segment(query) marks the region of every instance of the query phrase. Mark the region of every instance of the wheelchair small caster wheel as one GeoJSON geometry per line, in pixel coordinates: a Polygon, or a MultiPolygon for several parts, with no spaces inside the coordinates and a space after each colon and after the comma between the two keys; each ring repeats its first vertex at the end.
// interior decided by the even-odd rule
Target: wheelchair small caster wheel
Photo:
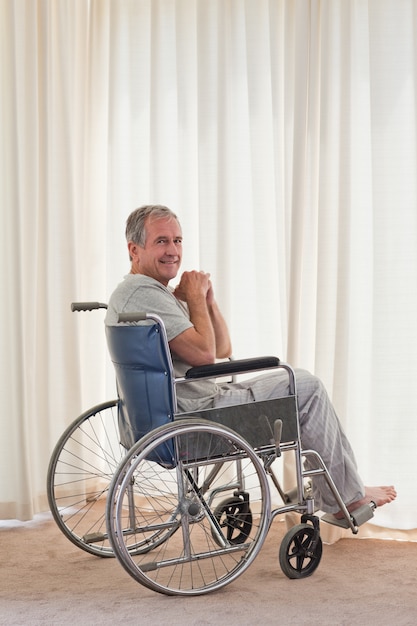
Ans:
{"type": "MultiPolygon", "coordinates": [[[[235,545],[244,543],[249,536],[252,528],[252,515],[247,498],[240,496],[235,496],[224,500],[214,509],[214,515],[220,526],[224,531],[225,537],[230,544],[235,545]]],[[[213,531],[213,538],[218,542],[215,532],[213,531]]]]}
{"type": "Polygon", "coordinates": [[[322,554],[322,541],[318,531],[311,524],[299,524],[290,529],[284,537],[279,550],[279,560],[281,568],[285,575],[291,579],[300,579],[310,576],[316,569],[320,562],[322,554]]]}

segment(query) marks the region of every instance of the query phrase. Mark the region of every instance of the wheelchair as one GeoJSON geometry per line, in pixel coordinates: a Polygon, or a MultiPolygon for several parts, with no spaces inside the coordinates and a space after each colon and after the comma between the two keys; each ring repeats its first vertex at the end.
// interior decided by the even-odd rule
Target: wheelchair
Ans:
{"type": "MultiPolygon", "coordinates": [[[[118,326],[106,327],[107,343],[115,371],[118,398],[98,405],[85,412],[66,429],[53,450],[47,473],[47,492],[51,512],[60,530],[78,547],[93,555],[116,558],[131,577],[148,588],[167,595],[193,596],[215,591],[232,582],[247,569],[259,553],[272,522],[276,516],[294,512],[301,514],[300,522],[288,530],[279,547],[279,563],[286,577],[298,579],[311,575],[319,565],[322,554],[320,521],[336,524],[357,533],[358,527],[373,516],[373,507],[365,504],[353,513],[348,512],[320,455],[313,450],[302,450],[300,440],[296,383],[292,368],[275,357],[243,359],[190,368],[183,377],[175,378],[164,324],[159,317],[150,313],[120,314],[118,326]],[[288,395],[280,399],[181,413],[176,412],[176,386],[211,378],[222,378],[273,369],[284,371],[288,377],[288,395]],[[317,516],[308,483],[317,476],[324,476],[344,517],[340,520],[331,515],[317,516]],[[290,493],[284,492],[274,469],[274,462],[285,453],[292,453],[295,462],[296,486],[290,493]],[[272,509],[271,486],[277,491],[283,505],[272,509]],[[309,470],[302,463],[307,457],[309,470]]],[[[87,311],[108,307],[103,302],[72,303],[72,311],[87,311]]]]}

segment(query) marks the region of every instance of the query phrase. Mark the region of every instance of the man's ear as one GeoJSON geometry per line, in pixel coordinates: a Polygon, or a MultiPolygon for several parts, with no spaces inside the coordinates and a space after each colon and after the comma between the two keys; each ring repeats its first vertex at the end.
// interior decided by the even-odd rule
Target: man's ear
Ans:
{"type": "Polygon", "coordinates": [[[133,242],[128,242],[128,246],[129,256],[131,260],[138,260],[139,253],[140,247],[136,244],[133,242]]]}

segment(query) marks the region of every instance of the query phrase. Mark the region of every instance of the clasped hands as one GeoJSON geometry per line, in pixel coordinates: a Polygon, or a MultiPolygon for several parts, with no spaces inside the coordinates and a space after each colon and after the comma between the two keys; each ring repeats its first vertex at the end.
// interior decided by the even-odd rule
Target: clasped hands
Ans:
{"type": "Polygon", "coordinates": [[[184,272],[179,283],[174,290],[174,296],[180,300],[187,302],[196,298],[204,297],[209,305],[214,301],[214,295],[209,273],[194,270],[184,272]]]}

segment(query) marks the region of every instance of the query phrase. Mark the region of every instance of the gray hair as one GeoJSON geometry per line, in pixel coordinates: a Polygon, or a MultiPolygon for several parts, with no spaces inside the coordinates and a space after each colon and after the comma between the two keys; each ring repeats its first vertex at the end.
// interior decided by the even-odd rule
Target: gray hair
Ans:
{"type": "Polygon", "coordinates": [[[132,212],[129,216],[126,223],[126,236],[127,242],[132,242],[144,248],[146,241],[146,229],[145,225],[147,219],[158,219],[162,218],[169,219],[175,219],[179,223],[177,216],[172,210],[165,206],[161,205],[143,205],[132,212]]]}

